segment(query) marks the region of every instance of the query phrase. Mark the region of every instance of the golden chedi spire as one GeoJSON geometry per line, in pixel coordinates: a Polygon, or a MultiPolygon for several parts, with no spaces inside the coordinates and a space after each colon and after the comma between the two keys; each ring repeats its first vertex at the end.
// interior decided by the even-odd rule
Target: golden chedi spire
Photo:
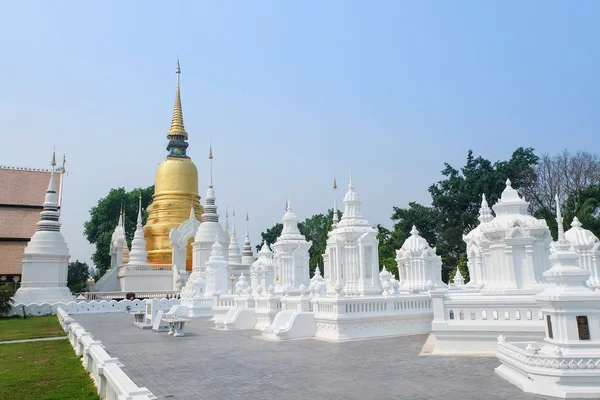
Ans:
{"type": "Polygon", "coordinates": [[[168,138],[171,138],[173,136],[184,136],[187,140],[187,133],[184,126],[181,100],[180,91],[180,80],[181,70],[178,58],[176,67],[177,83],[176,94],[174,107],[172,121],[170,129],[168,133],[168,138]]]}
{"type": "MultiPolygon", "coordinates": [[[[203,213],[203,208],[200,204],[200,197],[198,193],[198,173],[195,165],[186,153],[188,145],[188,135],[184,127],[182,107],[180,82],[181,70],[178,59],[176,69],[177,83],[175,101],[171,126],[167,134],[169,141],[167,148],[169,153],[164,161],[160,163],[156,171],[155,190],[152,203],[147,209],[148,216],[146,224],[143,229],[147,244],[149,264],[172,264],[172,250],[169,235],[173,228],[178,228],[180,224],[189,218],[192,208],[195,218],[200,220],[203,213]]],[[[192,261],[191,242],[194,238],[190,238],[186,253],[186,269],[191,271],[192,261]]]]}

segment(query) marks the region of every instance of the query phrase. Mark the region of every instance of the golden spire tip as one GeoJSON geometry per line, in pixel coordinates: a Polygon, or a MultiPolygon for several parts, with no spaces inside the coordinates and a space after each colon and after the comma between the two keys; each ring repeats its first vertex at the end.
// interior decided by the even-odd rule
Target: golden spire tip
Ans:
{"type": "Polygon", "coordinates": [[[334,175],[333,188],[333,189],[337,189],[337,184],[335,176],[334,175]]]}
{"type": "Polygon", "coordinates": [[[209,157],[208,157],[211,161],[213,158],[212,145],[210,143],[210,146],[209,157]]]}
{"type": "Polygon", "coordinates": [[[54,166],[52,167],[56,166],[56,162],[55,149],[53,149],[53,154],[51,164],[51,166],[54,166]]]}

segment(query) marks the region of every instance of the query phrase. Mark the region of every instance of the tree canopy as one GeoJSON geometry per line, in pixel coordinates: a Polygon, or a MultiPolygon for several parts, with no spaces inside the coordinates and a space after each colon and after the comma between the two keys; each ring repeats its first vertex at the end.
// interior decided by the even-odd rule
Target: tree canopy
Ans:
{"type": "Polygon", "coordinates": [[[110,267],[110,243],[112,235],[119,219],[120,210],[123,209],[125,215],[124,224],[126,237],[129,244],[132,239],[136,228],[138,209],[138,204],[140,193],[142,197],[143,219],[144,224],[147,217],[146,212],[147,207],[152,201],[152,197],[154,193],[154,185],[146,188],[140,188],[134,189],[128,192],[123,188],[113,189],[104,197],[99,200],[97,205],[90,210],[90,219],[84,223],[84,234],[86,238],[91,244],[95,244],[96,249],[92,256],[92,259],[101,277],[110,267]]]}
{"type": "Polygon", "coordinates": [[[86,290],[87,280],[90,276],[89,266],[85,262],[81,262],[77,260],[69,263],[68,268],[68,272],[67,285],[71,291],[71,292],[76,293],[81,292],[86,290]]]}

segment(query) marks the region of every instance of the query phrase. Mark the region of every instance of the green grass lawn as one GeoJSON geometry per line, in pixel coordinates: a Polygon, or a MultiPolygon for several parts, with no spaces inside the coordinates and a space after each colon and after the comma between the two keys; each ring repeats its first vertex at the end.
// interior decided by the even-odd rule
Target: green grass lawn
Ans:
{"type": "Polygon", "coordinates": [[[27,339],[49,337],[66,336],[56,316],[40,316],[38,317],[29,317],[25,319],[19,317],[9,318],[0,318],[0,341],[27,339]]]}
{"type": "MultiPolygon", "coordinates": [[[[0,345],[0,399],[39,400],[99,400],[96,388],[75,353],[68,340],[48,341],[0,345]]],[[[38,317],[30,319],[42,318],[38,317]]]]}

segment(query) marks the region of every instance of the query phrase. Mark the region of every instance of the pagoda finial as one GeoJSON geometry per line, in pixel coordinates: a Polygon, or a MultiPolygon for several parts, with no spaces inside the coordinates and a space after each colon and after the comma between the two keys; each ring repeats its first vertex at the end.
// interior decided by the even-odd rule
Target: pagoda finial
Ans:
{"type": "Polygon", "coordinates": [[[512,187],[511,184],[511,182],[509,178],[507,178],[506,182],[506,186],[508,187],[512,187]]]}
{"type": "Polygon", "coordinates": [[[333,211],[332,228],[335,229],[339,221],[337,205],[337,201],[336,194],[337,184],[335,175],[334,173],[333,188],[333,194],[334,200],[333,211]]]}
{"type": "Polygon", "coordinates": [[[557,215],[556,219],[558,226],[558,241],[561,242],[566,240],[564,231],[562,215],[561,214],[558,195],[555,195],[556,211],[556,215],[557,215]]]}
{"type": "Polygon", "coordinates": [[[289,201],[286,197],[285,210],[287,212],[289,208],[289,201]]]}
{"type": "Polygon", "coordinates": [[[212,165],[213,155],[212,148],[212,144],[210,144],[209,157],[208,155],[209,161],[209,187],[213,187],[213,178],[212,165]]]}
{"type": "Polygon", "coordinates": [[[138,213],[137,222],[140,226],[142,222],[142,204],[141,206],[142,199],[142,195],[141,190],[140,188],[139,195],[139,202],[138,213]]]}
{"type": "Polygon", "coordinates": [[[51,163],[53,173],[56,165],[56,162],[55,149],[53,149],[53,153],[51,163]]]}
{"type": "Polygon", "coordinates": [[[188,135],[185,129],[183,119],[182,107],[180,93],[180,79],[181,71],[178,57],[176,68],[177,82],[175,102],[171,127],[166,137],[171,140],[170,141],[166,149],[170,151],[170,156],[175,157],[186,158],[186,149],[188,145],[186,142],[188,135]]]}
{"type": "Polygon", "coordinates": [[[249,227],[248,229],[249,223],[248,225],[249,217],[248,212],[247,210],[246,217],[246,235],[248,238],[249,234],[249,227]]]}

